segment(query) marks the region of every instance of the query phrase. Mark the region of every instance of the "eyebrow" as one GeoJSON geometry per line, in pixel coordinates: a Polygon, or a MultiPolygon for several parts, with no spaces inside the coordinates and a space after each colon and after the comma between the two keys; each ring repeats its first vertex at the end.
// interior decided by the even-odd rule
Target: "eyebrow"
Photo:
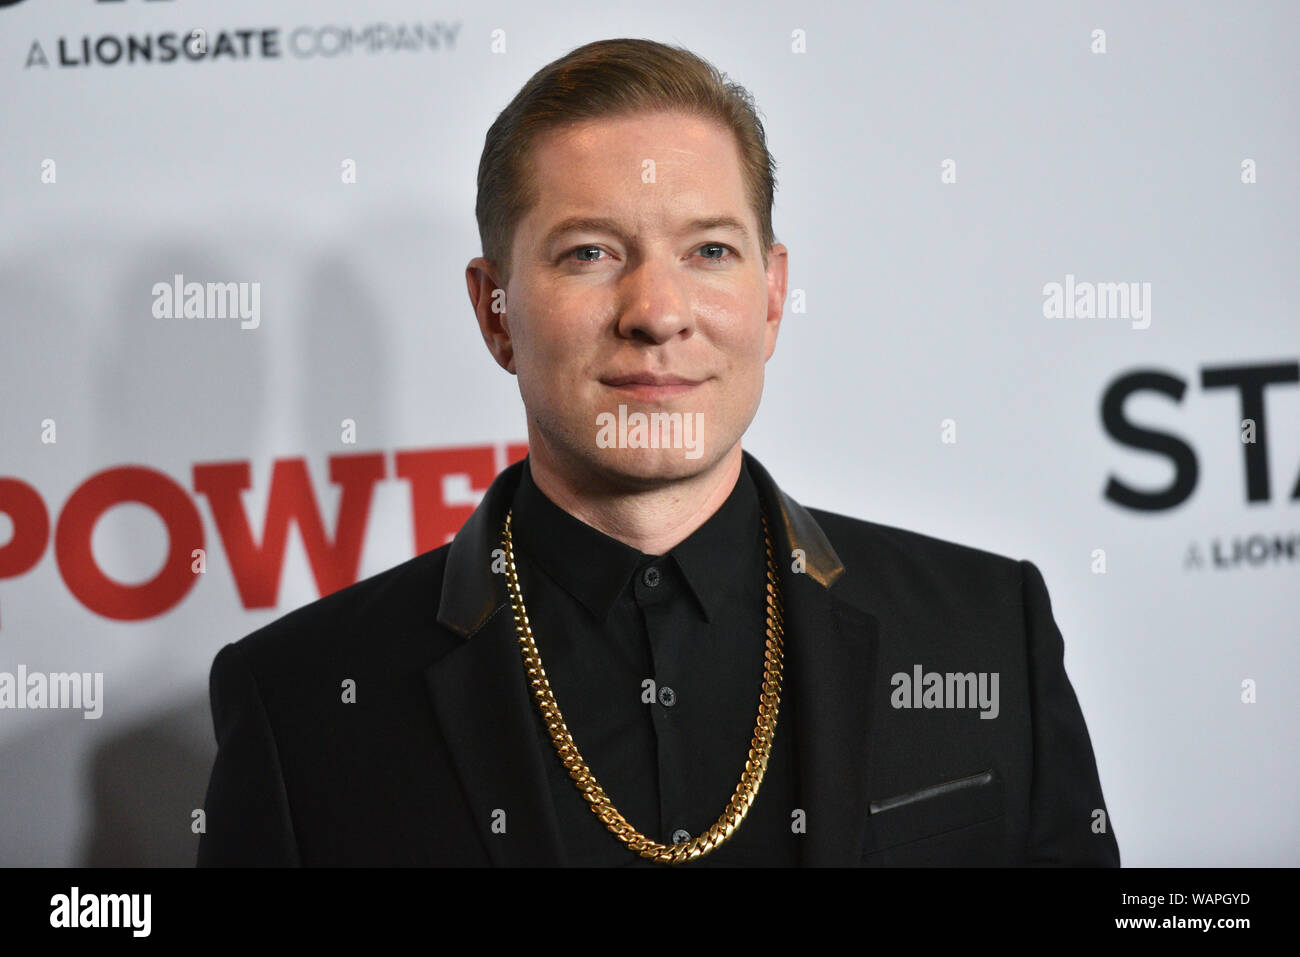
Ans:
{"type": "MultiPolygon", "coordinates": [[[[603,217],[574,216],[564,219],[551,228],[545,235],[542,248],[547,249],[563,234],[575,231],[608,232],[625,239],[627,238],[620,224],[614,219],[603,217]]],[[[733,231],[748,243],[751,235],[743,222],[729,215],[719,215],[692,219],[684,225],[682,232],[692,232],[721,229],[733,231]]]]}

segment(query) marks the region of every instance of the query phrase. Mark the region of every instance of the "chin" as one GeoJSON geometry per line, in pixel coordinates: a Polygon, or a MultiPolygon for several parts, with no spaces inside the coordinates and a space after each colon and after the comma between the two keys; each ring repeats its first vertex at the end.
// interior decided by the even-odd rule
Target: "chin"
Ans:
{"type": "MultiPolygon", "coordinates": [[[[599,470],[618,477],[631,485],[655,484],[668,480],[678,480],[690,478],[704,472],[715,464],[714,459],[705,453],[692,458],[686,457],[691,450],[677,449],[642,449],[609,448],[596,450],[596,460],[599,470]]],[[[694,450],[703,453],[708,450],[702,449],[694,450]]]]}

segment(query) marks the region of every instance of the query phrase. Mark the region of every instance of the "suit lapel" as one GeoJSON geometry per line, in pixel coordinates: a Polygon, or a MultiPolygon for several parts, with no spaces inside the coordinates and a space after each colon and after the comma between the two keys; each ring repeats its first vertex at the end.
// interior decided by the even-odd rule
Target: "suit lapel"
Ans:
{"type": "Polygon", "coordinates": [[[806,575],[788,574],[782,582],[786,597],[785,634],[786,677],[793,701],[791,728],[801,804],[806,813],[803,860],[804,866],[854,866],[859,863],[868,812],[867,770],[869,763],[871,696],[877,653],[878,620],[834,597],[806,575]]]}
{"type": "Polygon", "coordinates": [[[773,526],[774,546],[784,596],[785,676],[792,703],[790,724],[801,805],[807,814],[803,861],[804,866],[854,866],[859,864],[869,806],[867,772],[869,766],[870,724],[880,622],[872,615],[834,596],[832,589],[846,571],[822,529],[805,509],[781,491],[758,461],[744,453],[773,526]],[[801,550],[807,566],[801,574],[791,571],[793,550],[801,550]]]}
{"type": "Polygon", "coordinates": [[[472,813],[495,866],[563,866],[564,852],[544,761],[558,759],[541,747],[536,706],[526,680],[502,574],[493,574],[493,550],[499,547],[499,531],[522,470],[522,463],[515,463],[500,473],[450,546],[439,604],[438,623],[462,637],[463,642],[427,669],[426,676],[433,705],[472,813]]]}
{"type": "Polygon", "coordinates": [[[564,854],[544,761],[558,759],[542,749],[537,726],[540,720],[524,675],[524,668],[509,608],[506,604],[468,641],[427,669],[427,677],[433,703],[476,824],[480,825],[491,859],[496,866],[563,866],[564,854]],[[494,818],[504,825],[504,833],[493,829],[494,818]]]}

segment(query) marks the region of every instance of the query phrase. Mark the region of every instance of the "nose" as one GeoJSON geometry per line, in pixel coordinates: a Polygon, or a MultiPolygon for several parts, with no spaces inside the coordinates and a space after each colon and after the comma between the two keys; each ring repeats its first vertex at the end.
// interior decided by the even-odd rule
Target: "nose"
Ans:
{"type": "Polygon", "coordinates": [[[678,273],[671,259],[647,255],[636,266],[627,270],[620,280],[622,305],[618,327],[621,336],[661,345],[677,336],[689,336],[694,326],[690,298],[685,285],[686,279],[678,273]]]}

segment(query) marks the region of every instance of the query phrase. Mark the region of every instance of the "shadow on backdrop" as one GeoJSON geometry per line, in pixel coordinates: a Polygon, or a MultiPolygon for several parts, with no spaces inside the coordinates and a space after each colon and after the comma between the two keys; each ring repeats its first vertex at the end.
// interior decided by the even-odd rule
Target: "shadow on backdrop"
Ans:
{"type": "Polygon", "coordinates": [[[216,748],[206,692],[175,707],[156,714],[119,735],[112,736],[92,750],[89,781],[94,811],[78,862],[84,866],[194,867],[200,838],[192,829],[194,811],[202,807],[216,748]]]}

